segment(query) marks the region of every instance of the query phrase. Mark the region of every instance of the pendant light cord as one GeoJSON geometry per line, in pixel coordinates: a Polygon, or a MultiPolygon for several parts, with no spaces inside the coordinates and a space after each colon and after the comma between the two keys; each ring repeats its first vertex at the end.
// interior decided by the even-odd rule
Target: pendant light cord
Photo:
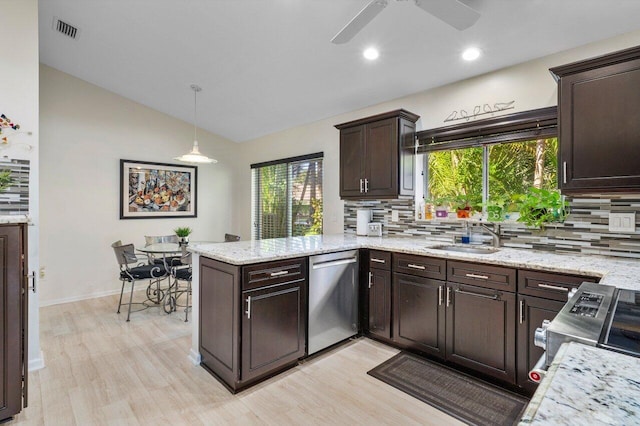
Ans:
{"type": "Polygon", "coordinates": [[[189,87],[194,91],[194,141],[197,141],[197,93],[203,89],[197,85],[193,84],[189,87]]]}

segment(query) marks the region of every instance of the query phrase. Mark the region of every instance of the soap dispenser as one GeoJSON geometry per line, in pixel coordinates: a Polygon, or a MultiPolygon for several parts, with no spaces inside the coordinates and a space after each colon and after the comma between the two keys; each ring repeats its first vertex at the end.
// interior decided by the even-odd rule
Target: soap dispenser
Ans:
{"type": "Polygon", "coordinates": [[[469,244],[470,242],[470,231],[469,227],[468,222],[465,221],[464,223],[463,232],[462,236],[461,241],[463,244],[469,244]]]}

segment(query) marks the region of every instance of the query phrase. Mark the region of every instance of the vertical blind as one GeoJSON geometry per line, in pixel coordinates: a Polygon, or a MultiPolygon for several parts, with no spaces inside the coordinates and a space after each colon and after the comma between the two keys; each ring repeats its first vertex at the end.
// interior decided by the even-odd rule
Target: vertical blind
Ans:
{"type": "Polygon", "coordinates": [[[322,234],[322,210],[323,152],[308,155],[283,159],[264,163],[252,164],[252,220],[253,226],[252,239],[260,239],[322,234]]]}

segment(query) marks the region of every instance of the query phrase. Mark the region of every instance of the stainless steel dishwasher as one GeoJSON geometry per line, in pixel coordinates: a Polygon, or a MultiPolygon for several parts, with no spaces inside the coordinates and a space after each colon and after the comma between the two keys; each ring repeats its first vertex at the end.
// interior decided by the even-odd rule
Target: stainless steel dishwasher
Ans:
{"type": "Polygon", "coordinates": [[[358,330],[358,250],[351,250],[309,257],[309,303],[308,334],[308,355],[312,354],[357,334],[358,330]]]}

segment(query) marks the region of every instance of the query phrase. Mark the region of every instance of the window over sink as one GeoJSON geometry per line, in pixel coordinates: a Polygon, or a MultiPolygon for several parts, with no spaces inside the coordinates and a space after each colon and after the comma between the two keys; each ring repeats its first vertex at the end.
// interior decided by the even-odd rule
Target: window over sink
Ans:
{"type": "Polygon", "coordinates": [[[303,156],[287,158],[263,163],[252,164],[252,239],[256,240],[261,239],[322,234],[323,206],[323,152],[303,156]]]}
{"type": "Polygon", "coordinates": [[[425,131],[418,133],[418,153],[423,155],[422,161],[417,162],[424,167],[421,197],[436,203],[442,202],[454,208],[463,208],[466,204],[478,211],[483,210],[493,202],[507,204],[513,195],[525,193],[531,187],[553,190],[557,188],[558,146],[557,131],[557,107],[550,107],[425,131]]]}

